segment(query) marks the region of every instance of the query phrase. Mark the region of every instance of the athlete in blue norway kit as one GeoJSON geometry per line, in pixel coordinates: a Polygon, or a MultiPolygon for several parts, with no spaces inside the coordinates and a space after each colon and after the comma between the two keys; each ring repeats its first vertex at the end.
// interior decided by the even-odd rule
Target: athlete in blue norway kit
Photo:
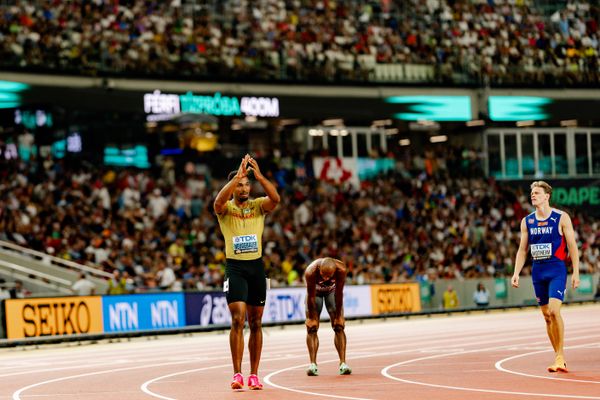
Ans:
{"type": "Polygon", "coordinates": [[[512,280],[512,287],[519,287],[519,275],[526,261],[528,247],[532,258],[532,280],[537,300],[545,319],[548,335],[555,352],[555,362],[547,368],[549,372],[567,372],[563,346],[564,342],[564,325],[560,310],[566,291],[567,269],[565,262],[568,253],[572,261],[573,270],[572,279],[572,286],[575,290],[579,285],[579,255],[571,219],[567,213],[550,207],[549,202],[552,190],[550,185],[542,181],[536,181],[531,184],[531,201],[536,210],[521,220],[521,234],[520,245],[516,256],[514,273],[512,280]]]}

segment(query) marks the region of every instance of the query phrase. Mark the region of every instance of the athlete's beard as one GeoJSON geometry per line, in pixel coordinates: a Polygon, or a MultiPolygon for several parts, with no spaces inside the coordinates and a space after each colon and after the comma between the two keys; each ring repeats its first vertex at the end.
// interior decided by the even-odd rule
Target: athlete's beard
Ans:
{"type": "Polygon", "coordinates": [[[238,197],[238,201],[241,203],[242,203],[246,202],[249,198],[249,195],[241,195],[238,197]]]}

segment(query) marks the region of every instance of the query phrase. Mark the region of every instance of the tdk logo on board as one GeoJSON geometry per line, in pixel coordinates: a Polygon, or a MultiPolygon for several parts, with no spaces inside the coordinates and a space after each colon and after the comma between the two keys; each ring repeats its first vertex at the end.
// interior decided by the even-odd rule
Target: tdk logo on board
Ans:
{"type": "Polygon", "coordinates": [[[357,308],[359,304],[359,300],[358,298],[354,296],[346,295],[344,299],[344,308],[346,309],[353,308],[357,308]]]}
{"type": "Polygon", "coordinates": [[[304,318],[304,310],[303,303],[304,297],[300,294],[295,295],[285,294],[281,294],[274,296],[269,296],[270,306],[270,316],[272,321],[281,321],[300,320],[304,318]]]}

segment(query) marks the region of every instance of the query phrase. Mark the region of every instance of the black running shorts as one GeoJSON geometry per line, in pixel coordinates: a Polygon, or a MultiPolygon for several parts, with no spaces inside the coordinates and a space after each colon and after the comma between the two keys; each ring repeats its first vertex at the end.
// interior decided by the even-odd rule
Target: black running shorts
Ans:
{"type": "MultiPolygon", "coordinates": [[[[322,294],[316,294],[315,299],[316,311],[318,316],[320,316],[323,308],[324,303],[330,317],[334,317],[336,314],[335,291],[331,291],[333,292],[322,294]]],[[[306,315],[308,319],[308,307],[306,307],[306,315]]]]}
{"type": "Polygon", "coordinates": [[[226,279],[224,283],[224,289],[228,304],[235,302],[242,301],[249,305],[258,306],[265,306],[267,285],[264,264],[262,258],[251,260],[237,260],[228,258],[226,261],[226,279]]]}

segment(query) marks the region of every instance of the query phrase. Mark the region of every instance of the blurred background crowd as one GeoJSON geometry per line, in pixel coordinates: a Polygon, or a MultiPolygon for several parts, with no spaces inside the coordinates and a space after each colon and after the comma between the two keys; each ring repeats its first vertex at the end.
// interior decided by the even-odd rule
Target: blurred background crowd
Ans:
{"type": "MultiPolygon", "coordinates": [[[[355,284],[511,276],[518,241],[520,220],[532,210],[527,193],[491,179],[476,177],[481,162],[475,153],[466,149],[446,147],[397,159],[394,171],[361,183],[361,188],[330,183],[313,177],[297,178],[293,169],[285,168],[299,160],[265,157],[260,161],[269,177],[278,184],[282,202],[267,219],[263,238],[266,267],[274,286],[301,286],[303,269],[313,258],[329,255],[344,260],[349,267],[349,282],[355,284]],[[285,179],[275,179],[285,171],[285,179]]],[[[114,274],[117,290],[140,292],[151,290],[186,290],[220,288],[224,277],[224,245],[212,207],[213,200],[224,182],[206,175],[154,173],[147,171],[102,169],[89,166],[65,171],[61,163],[47,162],[42,170],[2,168],[0,175],[0,238],[59,257],[96,267],[114,274]]],[[[598,219],[576,212],[572,218],[581,251],[582,273],[600,272],[600,228],[598,219]]]]}
{"type": "Polygon", "coordinates": [[[460,0],[356,0],[346,1],[324,0],[250,0],[156,1],[126,0],[114,1],[94,0],[48,1],[10,2],[0,12],[0,65],[5,68],[43,72],[55,71],[89,75],[123,74],[132,76],[185,77],[234,80],[240,79],[302,81],[368,81],[373,79],[376,64],[425,64],[436,67],[432,82],[446,83],[536,84],[543,85],[599,83],[598,25],[599,9],[596,1],[460,0]]]}
{"type": "MultiPolygon", "coordinates": [[[[598,116],[560,121],[551,114],[559,107],[551,103],[582,92],[552,93],[534,103],[536,91],[514,94],[517,102],[508,106],[509,119],[493,119],[484,104],[495,87],[597,88],[600,83],[598,1],[490,0],[136,0],[0,1],[0,73],[5,74],[0,86],[0,239],[111,273],[110,293],[220,289],[224,275],[224,243],[211,205],[227,173],[217,168],[250,151],[281,193],[281,204],[266,220],[263,248],[267,270],[274,286],[301,286],[303,269],[314,258],[326,255],[340,258],[348,264],[350,284],[500,277],[512,275],[521,219],[531,211],[528,190],[502,181],[483,166],[486,160],[498,171],[515,170],[515,178],[567,178],[567,153],[578,153],[570,168],[579,176],[594,180],[600,173],[600,132],[592,131],[598,116]],[[375,97],[386,107],[405,94],[413,99],[399,105],[404,114],[391,107],[350,116],[360,129],[383,131],[381,143],[400,134],[393,149],[367,154],[372,138],[342,142],[371,158],[392,158],[393,169],[361,181],[359,186],[331,183],[312,172],[313,156],[339,156],[306,144],[320,143],[321,123],[343,110],[348,92],[356,97],[347,102],[350,113],[375,97]],[[116,167],[81,158],[161,140],[160,164],[151,159],[140,168],[116,167]],[[379,66],[424,66],[434,71],[415,86],[408,82],[377,82],[379,66]],[[183,116],[193,122],[184,127],[174,122],[180,115],[166,115],[167,123],[161,126],[162,111],[180,112],[182,85],[210,83],[215,87],[196,87],[188,97],[218,113],[194,110],[183,116]],[[566,130],[549,134],[496,133],[497,146],[483,147],[486,128],[513,128],[517,122],[566,130]],[[238,99],[267,102],[278,114],[261,118],[258,112],[223,114],[221,98],[238,105],[238,99]],[[461,91],[468,104],[466,119],[455,118],[455,99],[440,97],[439,86],[461,91]],[[439,108],[441,98],[452,110],[435,121],[422,121],[417,111],[439,108]],[[57,74],[62,75],[66,101],[54,94],[38,97],[57,74]],[[88,86],[79,76],[109,78],[122,84],[120,88],[88,86]],[[61,142],[63,156],[34,154],[35,147],[54,148],[61,142]],[[286,84],[312,83],[310,94],[295,94],[286,84]],[[312,109],[293,96],[317,96],[323,102],[312,109]],[[579,126],[590,128],[568,143],[566,129],[579,126]],[[530,114],[535,121],[520,121],[523,104],[542,114],[530,114]],[[294,103],[310,116],[287,117],[294,103]],[[181,80],[179,89],[159,91],[173,79],[181,80]],[[73,145],[80,158],[64,156],[65,147],[73,145]],[[194,166],[181,168],[192,148],[198,158],[186,161],[194,166]],[[449,142],[433,145],[438,134],[449,142]],[[130,78],[146,78],[127,88],[130,78]],[[28,160],[21,155],[21,147],[32,153],[28,160]],[[148,95],[157,102],[141,106],[148,95]],[[559,157],[563,170],[551,167],[559,157]],[[208,151],[195,145],[209,142],[208,151]],[[360,91],[371,88],[377,95],[360,91]]],[[[581,207],[570,209],[580,250],[582,273],[600,273],[600,219],[581,207]]],[[[582,111],[580,104],[597,104],[597,96],[585,92],[565,113],[582,111]]],[[[342,119],[339,127],[328,127],[330,146],[348,132],[342,119]]]]}

